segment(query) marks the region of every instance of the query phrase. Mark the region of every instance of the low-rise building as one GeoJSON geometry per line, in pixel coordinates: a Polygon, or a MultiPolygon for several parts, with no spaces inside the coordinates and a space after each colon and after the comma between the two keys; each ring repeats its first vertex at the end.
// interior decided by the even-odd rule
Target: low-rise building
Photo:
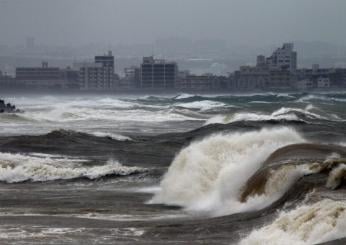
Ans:
{"type": "Polygon", "coordinates": [[[296,81],[295,86],[296,89],[301,90],[307,90],[312,89],[314,88],[314,84],[313,81],[312,81],[308,79],[306,79],[302,80],[296,81]]]}
{"type": "Polygon", "coordinates": [[[0,70],[0,88],[15,88],[17,87],[17,83],[15,78],[6,74],[3,74],[0,70]]]}
{"type": "Polygon", "coordinates": [[[233,74],[233,85],[234,89],[243,91],[246,90],[261,90],[267,87],[270,79],[270,75],[269,70],[258,67],[245,66],[241,66],[240,69],[233,74]]]}
{"type": "Polygon", "coordinates": [[[329,77],[319,77],[317,80],[317,88],[330,88],[331,86],[331,82],[329,77]]]}
{"type": "Polygon", "coordinates": [[[41,67],[20,67],[16,68],[16,78],[14,82],[14,87],[18,88],[37,89],[79,89],[78,71],[73,70],[69,67],[63,69],[56,67],[49,67],[47,62],[43,62],[41,67]]]}
{"type": "Polygon", "coordinates": [[[185,74],[180,74],[178,81],[176,85],[176,88],[181,91],[215,91],[224,90],[229,88],[229,78],[222,76],[216,76],[212,74],[196,75],[191,74],[187,73],[183,73],[185,74]]]}
{"type": "Polygon", "coordinates": [[[49,67],[47,62],[43,62],[41,67],[22,67],[16,68],[16,78],[18,86],[23,87],[29,88],[46,89],[59,89],[66,88],[67,82],[65,78],[64,73],[60,68],[56,67],[49,67]]]}

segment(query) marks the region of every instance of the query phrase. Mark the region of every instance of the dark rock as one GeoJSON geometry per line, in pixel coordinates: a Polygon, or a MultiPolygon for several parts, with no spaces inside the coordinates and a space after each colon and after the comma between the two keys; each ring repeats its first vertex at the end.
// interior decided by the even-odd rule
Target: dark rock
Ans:
{"type": "Polygon", "coordinates": [[[21,112],[20,110],[15,107],[17,106],[10,104],[12,103],[8,103],[6,104],[4,100],[0,100],[0,113],[17,113],[21,112]]]}

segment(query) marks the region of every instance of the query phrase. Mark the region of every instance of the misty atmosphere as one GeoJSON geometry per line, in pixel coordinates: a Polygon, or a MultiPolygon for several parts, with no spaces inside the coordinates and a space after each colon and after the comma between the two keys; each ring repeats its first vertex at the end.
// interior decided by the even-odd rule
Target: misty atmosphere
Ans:
{"type": "Polygon", "coordinates": [[[340,0],[0,0],[0,245],[137,245],[341,245],[346,244],[346,107],[346,1],[340,0]]]}
{"type": "Polygon", "coordinates": [[[101,54],[112,49],[116,59],[116,72],[122,72],[124,67],[134,64],[139,64],[142,56],[149,56],[153,54],[158,57],[176,60],[182,63],[184,69],[190,68],[199,73],[212,72],[214,63],[223,64],[220,73],[232,72],[241,65],[254,63],[253,58],[258,54],[270,53],[282,42],[294,42],[299,55],[299,66],[310,67],[313,63],[318,63],[325,67],[346,67],[346,35],[343,31],[346,18],[344,12],[346,5],[345,1],[303,0],[281,1],[273,0],[264,1],[238,0],[217,0],[212,3],[208,0],[177,0],[171,1],[149,0],[142,1],[134,0],[58,0],[0,0],[0,69],[13,75],[15,66],[35,66],[43,59],[54,65],[63,67],[77,61],[90,59],[95,54],[101,54]],[[192,59],[206,59],[205,63],[199,64],[192,59]]]}

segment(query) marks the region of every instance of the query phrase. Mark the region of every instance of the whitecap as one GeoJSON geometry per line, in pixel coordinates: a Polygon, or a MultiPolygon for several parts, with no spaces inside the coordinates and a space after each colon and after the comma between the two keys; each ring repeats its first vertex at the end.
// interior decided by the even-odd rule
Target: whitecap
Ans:
{"type": "Polygon", "coordinates": [[[146,171],[144,168],[123,166],[122,164],[114,160],[110,160],[103,165],[91,166],[85,166],[86,161],[85,159],[71,158],[65,156],[34,154],[29,155],[6,153],[0,153],[0,181],[10,183],[14,183],[26,181],[41,182],[46,181],[74,179],[79,178],[97,179],[106,176],[112,175],[125,176],[146,171]]]}
{"type": "Polygon", "coordinates": [[[130,137],[119,134],[106,132],[101,132],[98,131],[94,132],[85,132],[91,134],[97,137],[110,137],[112,139],[120,141],[132,141],[132,139],[130,137]]]}
{"type": "Polygon", "coordinates": [[[221,102],[206,100],[202,100],[204,101],[197,101],[185,103],[177,103],[173,106],[180,107],[182,107],[192,109],[198,109],[203,111],[219,107],[223,107],[227,105],[221,102]]]}
{"type": "Polygon", "coordinates": [[[302,205],[291,211],[283,211],[272,223],[250,233],[251,234],[240,242],[240,245],[257,245],[261,244],[284,245],[292,245],[290,244],[302,245],[317,244],[341,238],[345,236],[346,222],[346,202],[340,201],[336,201],[328,199],[325,199],[310,205],[302,205]]]}
{"type": "Polygon", "coordinates": [[[174,99],[179,100],[191,98],[197,96],[193,94],[189,94],[185,93],[183,94],[181,94],[175,97],[174,98],[174,99]]]}

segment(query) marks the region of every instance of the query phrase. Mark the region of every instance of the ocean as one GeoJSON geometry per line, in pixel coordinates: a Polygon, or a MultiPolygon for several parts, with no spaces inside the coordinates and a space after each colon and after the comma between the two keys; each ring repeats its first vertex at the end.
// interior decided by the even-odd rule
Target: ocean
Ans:
{"type": "Polygon", "coordinates": [[[251,245],[260,244],[346,244],[346,189],[344,183],[346,175],[346,92],[338,92],[223,94],[214,95],[174,94],[149,96],[141,95],[103,95],[99,94],[49,95],[0,94],[0,98],[15,105],[24,112],[12,114],[0,114],[0,244],[229,244],[251,245]]]}

